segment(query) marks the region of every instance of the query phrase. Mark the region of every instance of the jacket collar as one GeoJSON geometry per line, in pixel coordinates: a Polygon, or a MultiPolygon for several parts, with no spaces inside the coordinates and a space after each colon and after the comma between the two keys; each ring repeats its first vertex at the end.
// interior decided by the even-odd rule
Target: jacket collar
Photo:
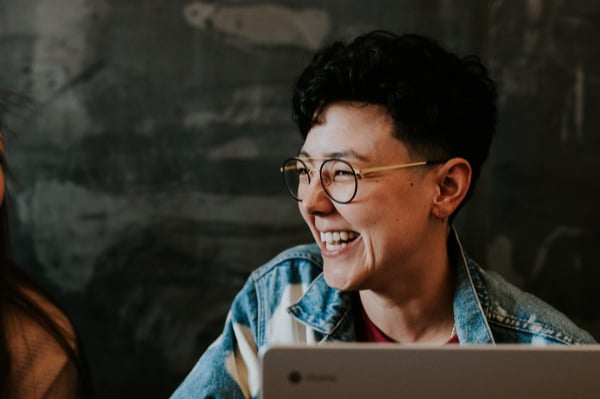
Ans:
{"type": "Polygon", "coordinates": [[[449,253],[455,253],[454,262],[456,266],[456,282],[453,308],[457,334],[460,342],[472,344],[490,344],[495,342],[484,310],[484,304],[486,309],[487,305],[480,300],[487,298],[487,292],[480,279],[476,266],[465,254],[456,231],[453,225],[448,240],[449,253]]]}
{"type": "Polygon", "coordinates": [[[330,339],[334,340],[351,341],[355,340],[354,326],[352,316],[352,310],[355,293],[347,291],[342,291],[334,289],[327,285],[322,272],[311,284],[305,293],[297,303],[288,308],[288,312],[296,318],[297,320],[322,334],[326,340],[330,339]]]}

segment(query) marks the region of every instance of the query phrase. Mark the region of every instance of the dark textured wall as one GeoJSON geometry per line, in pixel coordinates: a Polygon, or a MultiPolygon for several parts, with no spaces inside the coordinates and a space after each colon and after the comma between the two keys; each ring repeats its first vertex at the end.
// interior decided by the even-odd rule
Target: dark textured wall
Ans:
{"type": "Polygon", "coordinates": [[[27,0],[0,0],[0,86],[29,95],[38,105],[14,111],[10,124],[15,134],[6,137],[7,157],[20,184],[10,186],[14,244],[17,260],[55,295],[72,316],[85,342],[99,398],[166,398],[220,330],[230,301],[250,271],[287,246],[310,240],[293,203],[285,194],[277,168],[283,159],[295,153],[301,143],[290,119],[290,88],[302,65],[321,43],[374,28],[434,35],[456,51],[479,53],[491,68],[500,88],[500,120],[497,139],[477,192],[457,223],[467,251],[487,267],[502,272],[508,279],[546,299],[600,337],[600,271],[594,250],[600,243],[600,212],[597,205],[599,158],[600,4],[593,1],[530,0],[513,2],[472,0],[296,1],[27,0]]]}

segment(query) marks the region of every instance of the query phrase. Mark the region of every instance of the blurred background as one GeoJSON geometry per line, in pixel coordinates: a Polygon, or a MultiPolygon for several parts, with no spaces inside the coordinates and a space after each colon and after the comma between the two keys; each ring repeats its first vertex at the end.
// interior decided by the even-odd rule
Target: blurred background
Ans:
{"type": "Polygon", "coordinates": [[[8,188],[16,260],[53,294],[71,316],[85,343],[98,398],[167,398],[207,346],[219,334],[230,302],[250,271],[289,245],[311,241],[294,203],[286,194],[278,170],[281,160],[296,153],[301,143],[290,116],[292,82],[317,47],[337,38],[348,38],[374,28],[431,35],[456,52],[479,54],[492,71],[500,89],[498,133],[476,194],[456,222],[467,252],[487,268],[497,270],[509,280],[550,302],[600,339],[600,269],[595,252],[600,245],[600,210],[598,206],[600,155],[600,45],[600,3],[590,0],[524,0],[520,1],[442,0],[384,0],[367,2],[355,0],[206,1],[158,0],[0,0],[0,87],[27,95],[33,102],[10,111],[11,133],[5,138],[6,156],[16,179],[8,188]]]}

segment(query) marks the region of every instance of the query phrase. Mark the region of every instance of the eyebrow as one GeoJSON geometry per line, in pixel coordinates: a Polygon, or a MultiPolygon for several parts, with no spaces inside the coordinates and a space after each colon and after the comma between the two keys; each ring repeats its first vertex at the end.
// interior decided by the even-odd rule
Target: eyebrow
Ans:
{"type": "Polygon", "coordinates": [[[360,154],[359,154],[352,150],[340,151],[331,152],[324,154],[324,157],[320,158],[316,158],[309,156],[311,155],[302,149],[297,156],[304,158],[317,160],[318,159],[328,159],[333,158],[346,159],[351,158],[349,159],[354,159],[365,162],[371,161],[368,158],[360,154]]]}

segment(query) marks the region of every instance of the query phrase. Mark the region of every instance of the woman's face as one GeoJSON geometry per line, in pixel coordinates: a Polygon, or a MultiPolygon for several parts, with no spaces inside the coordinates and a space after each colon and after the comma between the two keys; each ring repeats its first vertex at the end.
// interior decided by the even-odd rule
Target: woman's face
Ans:
{"type": "MultiPolygon", "coordinates": [[[[435,197],[435,181],[428,168],[417,167],[380,172],[358,181],[358,190],[353,200],[347,204],[339,204],[330,200],[324,192],[317,176],[312,179],[304,200],[299,203],[300,212],[320,247],[324,261],[324,274],[329,285],[342,290],[381,289],[396,277],[407,278],[412,273],[423,273],[418,267],[427,257],[428,228],[431,212],[431,203],[435,197]],[[324,243],[322,235],[326,238],[348,237],[344,246],[339,242],[324,243]]],[[[322,159],[335,157],[346,160],[356,169],[405,163],[424,159],[412,159],[406,146],[393,135],[393,121],[381,106],[352,103],[335,103],[326,107],[320,115],[319,122],[309,132],[301,151],[301,157],[322,159]]],[[[309,162],[309,168],[319,168],[322,161],[316,160],[309,162]]]]}

